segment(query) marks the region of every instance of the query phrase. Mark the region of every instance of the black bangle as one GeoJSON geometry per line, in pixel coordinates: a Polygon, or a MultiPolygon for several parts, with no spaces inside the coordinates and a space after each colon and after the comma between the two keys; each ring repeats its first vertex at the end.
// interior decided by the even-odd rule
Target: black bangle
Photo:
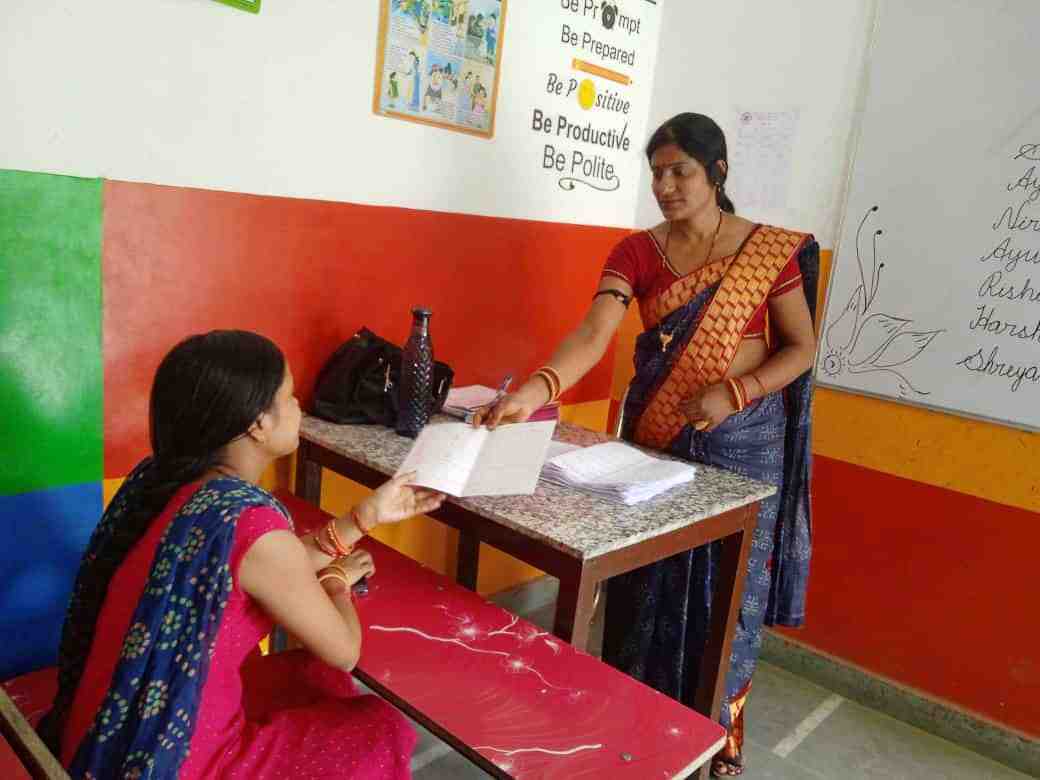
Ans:
{"type": "Polygon", "coordinates": [[[615,297],[626,309],[632,300],[632,296],[627,295],[621,291],[616,289],[609,289],[596,292],[592,299],[602,295],[610,295],[615,297]]]}

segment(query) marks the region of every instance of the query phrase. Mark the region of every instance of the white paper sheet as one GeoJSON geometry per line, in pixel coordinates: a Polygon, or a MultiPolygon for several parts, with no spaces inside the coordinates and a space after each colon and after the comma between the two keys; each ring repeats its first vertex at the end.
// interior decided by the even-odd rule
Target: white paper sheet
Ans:
{"type": "Polygon", "coordinates": [[[529,495],[534,492],[556,423],[552,420],[501,426],[493,431],[486,428],[475,428],[465,423],[449,423],[430,425],[423,429],[398,472],[417,471],[416,484],[459,497],[486,495],[529,495]]]}
{"type": "Polygon", "coordinates": [[[726,188],[740,209],[777,209],[786,207],[792,168],[792,161],[800,111],[796,109],[768,111],[737,108],[734,123],[736,131],[730,138],[729,159],[730,176],[726,188]]]}

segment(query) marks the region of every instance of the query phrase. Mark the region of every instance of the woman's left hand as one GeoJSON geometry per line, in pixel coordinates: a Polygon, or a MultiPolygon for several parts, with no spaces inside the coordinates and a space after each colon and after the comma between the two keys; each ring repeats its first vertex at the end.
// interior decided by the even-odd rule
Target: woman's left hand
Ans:
{"type": "Polygon", "coordinates": [[[693,396],[680,405],[680,409],[690,424],[697,430],[705,432],[710,432],[723,422],[736,411],[733,401],[728,389],[724,383],[699,388],[693,396]]]}

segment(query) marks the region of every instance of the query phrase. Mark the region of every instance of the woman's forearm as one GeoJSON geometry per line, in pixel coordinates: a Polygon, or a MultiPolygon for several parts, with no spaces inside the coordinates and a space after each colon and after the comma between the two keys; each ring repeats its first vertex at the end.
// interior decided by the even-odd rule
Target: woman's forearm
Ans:
{"type": "Polygon", "coordinates": [[[742,375],[740,379],[748,395],[749,401],[758,399],[784,388],[812,367],[815,354],[814,345],[800,344],[789,344],[781,347],[757,368],[742,375]]]}
{"type": "MultiPolygon", "coordinates": [[[[559,375],[561,382],[561,392],[577,384],[603,357],[610,342],[610,333],[605,337],[598,335],[583,323],[562,340],[548,363],[559,375]]],[[[537,377],[530,377],[518,392],[542,393],[547,401],[549,395],[547,384],[537,377]]]]}
{"type": "Polygon", "coordinates": [[[337,611],[342,618],[347,628],[349,639],[349,646],[345,648],[338,665],[350,672],[355,667],[360,657],[362,632],[360,621],[354,603],[351,590],[338,581],[327,581],[322,584],[337,611]]]}

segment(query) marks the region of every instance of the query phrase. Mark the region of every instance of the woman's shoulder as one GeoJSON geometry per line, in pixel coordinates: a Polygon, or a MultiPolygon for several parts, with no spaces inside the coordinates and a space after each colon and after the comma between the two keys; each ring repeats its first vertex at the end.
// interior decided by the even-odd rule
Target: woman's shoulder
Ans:
{"type": "Polygon", "coordinates": [[[757,226],[758,231],[767,234],[771,234],[774,238],[785,237],[799,242],[799,244],[810,241],[815,243],[815,239],[812,233],[776,225],[772,225],[767,223],[762,223],[757,226]]]}

